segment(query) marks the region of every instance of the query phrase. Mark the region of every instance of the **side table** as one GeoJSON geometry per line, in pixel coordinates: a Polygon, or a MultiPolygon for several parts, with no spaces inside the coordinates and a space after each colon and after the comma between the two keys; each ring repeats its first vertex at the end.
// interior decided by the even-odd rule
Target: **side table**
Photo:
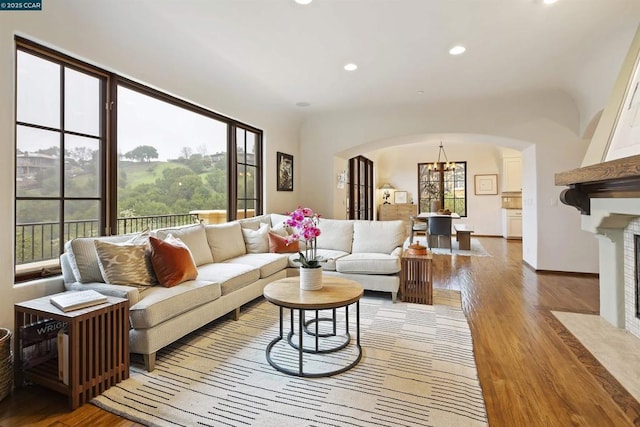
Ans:
{"type": "Polygon", "coordinates": [[[433,285],[432,281],[433,275],[433,265],[432,267],[433,257],[431,251],[427,251],[427,255],[418,255],[410,254],[405,249],[401,257],[400,292],[400,297],[401,301],[414,303],[429,304],[433,304],[433,285]]]}
{"type": "Polygon", "coordinates": [[[51,304],[49,296],[18,303],[14,305],[16,335],[14,345],[14,367],[16,388],[22,386],[25,379],[29,380],[68,396],[69,405],[72,410],[119,382],[129,377],[129,344],[128,299],[109,297],[106,303],[72,311],[64,312],[51,304]],[[21,334],[25,326],[41,323],[49,320],[65,322],[69,340],[68,352],[69,358],[67,367],[69,374],[68,386],[59,379],[57,356],[38,364],[24,368],[23,363],[23,350],[21,334]]]}

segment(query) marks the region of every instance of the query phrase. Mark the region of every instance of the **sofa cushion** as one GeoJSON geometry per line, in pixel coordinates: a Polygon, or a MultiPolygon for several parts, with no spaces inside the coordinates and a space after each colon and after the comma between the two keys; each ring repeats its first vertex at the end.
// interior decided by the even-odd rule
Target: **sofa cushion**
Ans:
{"type": "Polygon", "coordinates": [[[123,243],[122,244],[110,243],[99,240],[94,240],[94,244],[98,259],[98,263],[104,283],[116,285],[143,286],[151,286],[155,284],[155,279],[150,264],[147,245],[135,245],[123,243]]]}
{"type": "Polygon", "coordinates": [[[236,290],[251,284],[260,278],[260,269],[246,264],[228,263],[222,262],[209,264],[198,267],[198,279],[220,282],[222,295],[226,295],[236,290]]]}
{"type": "Polygon", "coordinates": [[[343,273],[374,274],[394,274],[399,272],[401,268],[400,258],[392,255],[377,253],[353,253],[340,258],[336,260],[336,271],[343,273]]]}
{"type": "Polygon", "coordinates": [[[300,246],[298,241],[290,242],[292,243],[287,244],[286,238],[279,234],[270,231],[268,234],[269,248],[269,252],[274,253],[296,253],[300,250],[300,246]]]}
{"type": "Polygon", "coordinates": [[[260,278],[264,278],[285,269],[288,263],[288,256],[274,253],[261,253],[259,254],[256,253],[252,254],[247,254],[225,261],[225,263],[241,264],[245,264],[259,269],[260,274],[260,278]]]}
{"type": "Polygon", "coordinates": [[[257,216],[248,218],[238,219],[237,221],[243,229],[246,228],[254,230],[258,230],[262,224],[266,224],[271,226],[270,215],[268,214],[264,214],[257,216]]]}
{"type": "Polygon", "coordinates": [[[251,254],[256,253],[265,253],[269,252],[269,240],[268,235],[270,226],[263,222],[257,230],[249,228],[242,228],[242,233],[243,235],[247,253],[251,254]]]}
{"type": "Polygon", "coordinates": [[[197,266],[213,262],[213,257],[208,243],[204,225],[200,224],[193,224],[193,225],[171,228],[160,229],[155,232],[156,236],[163,241],[169,233],[175,237],[180,239],[189,249],[197,266]]]}
{"type": "Polygon", "coordinates": [[[350,253],[352,251],[353,229],[353,220],[338,220],[321,218],[318,224],[321,234],[316,240],[318,250],[319,249],[326,249],[337,250],[350,253]]]}
{"type": "Polygon", "coordinates": [[[167,287],[171,287],[188,280],[196,280],[198,273],[197,268],[192,255],[188,247],[179,239],[170,234],[163,240],[151,236],[149,239],[151,250],[151,262],[158,281],[161,286],[167,287]]]}
{"type": "Polygon", "coordinates": [[[354,229],[353,237],[352,253],[377,253],[390,254],[395,248],[403,245],[405,238],[405,227],[402,221],[374,221],[356,220],[353,225],[354,229]]]}
{"type": "Polygon", "coordinates": [[[220,284],[211,281],[191,280],[169,288],[159,286],[151,287],[144,291],[141,299],[129,309],[129,316],[132,329],[143,329],[150,328],[189,310],[221,297],[221,289],[220,284]]]}
{"type": "Polygon", "coordinates": [[[241,227],[237,221],[227,223],[208,225],[205,226],[206,236],[215,263],[222,262],[228,259],[242,255],[246,253],[246,249],[241,227]]]}
{"type": "Polygon", "coordinates": [[[99,266],[97,253],[95,247],[94,240],[98,240],[111,243],[120,243],[125,242],[132,237],[129,235],[119,235],[121,236],[87,237],[75,238],[65,243],[65,252],[68,257],[69,265],[77,282],[83,283],[98,282],[103,282],[102,273],[99,266]]]}

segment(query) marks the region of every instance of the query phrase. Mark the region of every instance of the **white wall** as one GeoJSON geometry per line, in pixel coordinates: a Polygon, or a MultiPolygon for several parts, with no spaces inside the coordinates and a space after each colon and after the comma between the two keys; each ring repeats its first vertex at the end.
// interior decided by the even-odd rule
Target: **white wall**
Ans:
{"type": "MultiPolygon", "coordinates": [[[[299,118],[285,115],[268,105],[260,104],[260,93],[247,82],[237,81],[234,86],[244,86],[249,91],[240,97],[235,87],[226,82],[216,83],[215,75],[209,73],[207,82],[196,78],[186,79],[178,64],[162,64],[162,49],[184,49],[184,46],[171,46],[171,37],[160,40],[145,39],[144,25],[160,25],[153,22],[140,22],[139,39],[127,41],[126,45],[118,44],[117,38],[105,37],[106,33],[116,35],[118,25],[122,25],[127,16],[110,17],[105,13],[103,33],[91,34],[95,29],[83,27],[73,8],[67,9],[61,3],[47,2],[41,12],[5,12],[0,15],[0,100],[0,172],[0,182],[6,183],[0,188],[0,234],[5,236],[5,242],[0,248],[0,326],[13,329],[13,303],[61,290],[61,281],[57,279],[15,286],[13,282],[14,190],[15,151],[14,136],[14,64],[14,33],[27,37],[73,56],[157,88],[220,113],[250,124],[265,132],[265,210],[269,212],[283,212],[296,206],[300,186],[300,174],[296,173],[293,192],[276,192],[276,150],[294,155],[296,172],[299,166],[298,134],[299,118]]],[[[108,6],[108,2],[87,5],[88,9],[108,6]]]]}
{"type": "MultiPolygon", "coordinates": [[[[551,200],[557,197],[561,189],[553,184],[555,173],[579,166],[587,147],[579,137],[580,120],[576,105],[566,93],[550,91],[502,98],[467,101],[452,101],[430,106],[351,111],[340,111],[314,115],[302,123],[300,148],[303,168],[302,186],[310,190],[301,194],[301,202],[322,213],[333,212],[335,192],[332,185],[326,185],[321,178],[324,170],[333,168],[334,156],[345,158],[387,147],[392,147],[391,153],[399,152],[401,146],[427,140],[434,141],[444,140],[448,147],[457,140],[498,145],[522,151],[531,146],[536,146],[535,154],[523,157],[523,167],[529,177],[529,182],[523,182],[523,198],[528,199],[530,204],[523,206],[523,225],[528,228],[523,242],[531,257],[524,259],[535,269],[581,272],[597,272],[597,243],[580,231],[580,214],[565,206],[550,206],[551,200]],[[535,238],[525,239],[534,232],[535,238]]],[[[415,166],[398,169],[398,183],[395,174],[387,179],[396,184],[416,182],[410,175],[415,166]]]]}

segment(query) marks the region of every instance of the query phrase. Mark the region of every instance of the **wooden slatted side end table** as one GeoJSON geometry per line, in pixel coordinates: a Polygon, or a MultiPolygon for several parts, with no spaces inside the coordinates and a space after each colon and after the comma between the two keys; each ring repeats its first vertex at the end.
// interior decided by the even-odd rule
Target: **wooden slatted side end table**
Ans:
{"type": "Polygon", "coordinates": [[[129,342],[128,299],[109,297],[106,303],[72,311],[64,312],[51,304],[48,296],[14,304],[16,335],[14,345],[14,355],[15,385],[20,388],[26,379],[68,396],[69,405],[72,410],[119,382],[129,377],[129,342]],[[20,334],[31,326],[44,325],[39,328],[59,328],[58,322],[66,323],[66,330],[68,334],[68,385],[59,378],[59,369],[57,353],[41,362],[25,363],[23,351],[23,340],[20,334]]]}
{"type": "Polygon", "coordinates": [[[410,254],[405,249],[401,257],[400,292],[400,301],[407,302],[425,304],[433,304],[433,257],[431,251],[427,251],[427,254],[421,255],[410,254]]]}

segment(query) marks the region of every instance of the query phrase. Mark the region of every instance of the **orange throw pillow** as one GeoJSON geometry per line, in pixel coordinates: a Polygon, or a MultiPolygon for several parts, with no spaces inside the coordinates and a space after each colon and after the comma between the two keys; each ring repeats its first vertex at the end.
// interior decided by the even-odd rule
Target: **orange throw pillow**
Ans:
{"type": "Polygon", "coordinates": [[[151,262],[159,283],[165,287],[172,287],[188,280],[193,280],[197,278],[198,272],[192,254],[186,245],[179,239],[170,234],[163,240],[150,236],[149,241],[151,249],[151,262]]]}
{"type": "Polygon", "coordinates": [[[274,233],[270,232],[268,233],[269,243],[269,251],[272,253],[297,253],[299,250],[299,242],[295,241],[287,245],[286,242],[286,238],[274,233]]]}

